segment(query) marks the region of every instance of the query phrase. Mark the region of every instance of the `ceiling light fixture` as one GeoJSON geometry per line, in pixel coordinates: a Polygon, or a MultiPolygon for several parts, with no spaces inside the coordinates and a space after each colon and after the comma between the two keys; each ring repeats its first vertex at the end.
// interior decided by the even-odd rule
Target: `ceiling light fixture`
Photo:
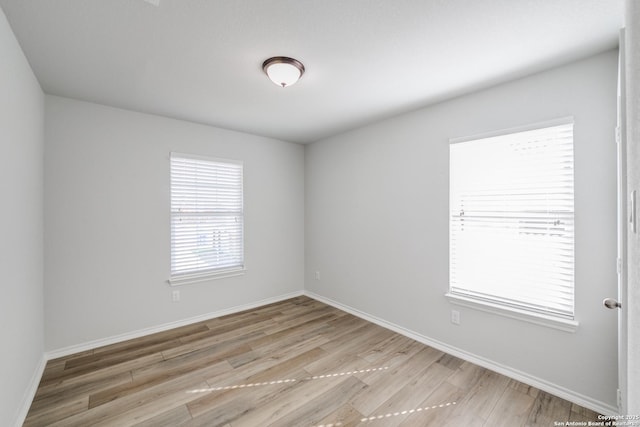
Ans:
{"type": "Polygon", "coordinates": [[[305,72],[305,67],[299,60],[287,57],[279,56],[270,58],[264,61],[262,66],[263,70],[271,80],[278,86],[285,87],[295,84],[305,72]]]}

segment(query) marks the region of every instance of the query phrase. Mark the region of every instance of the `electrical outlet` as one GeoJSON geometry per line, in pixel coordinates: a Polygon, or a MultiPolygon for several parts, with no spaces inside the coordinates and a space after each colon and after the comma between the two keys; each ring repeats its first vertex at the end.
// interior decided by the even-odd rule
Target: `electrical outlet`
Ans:
{"type": "Polygon", "coordinates": [[[172,293],[172,300],[173,302],[177,302],[180,301],[180,291],[178,290],[173,290],[172,293]]]}
{"type": "Polygon", "coordinates": [[[460,312],[456,310],[452,310],[451,313],[451,323],[455,324],[456,325],[460,325],[460,312]]]}
{"type": "Polygon", "coordinates": [[[320,280],[320,273],[321,272],[317,271],[315,273],[315,278],[316,280],[320,280]]]}

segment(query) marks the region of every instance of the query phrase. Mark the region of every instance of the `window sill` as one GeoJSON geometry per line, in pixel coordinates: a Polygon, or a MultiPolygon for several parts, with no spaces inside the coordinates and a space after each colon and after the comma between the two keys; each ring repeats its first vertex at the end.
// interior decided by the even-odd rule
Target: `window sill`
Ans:
{"type": "Polygon", "coordinates": [[[539,313],[535,313],[511,307],[501,305],[497,303],[493,303],[465,296],[449,293],[444,294],[450,302],[454,304],[498,315],[527,322],[567,332],[575,333],[577,331],[579,324],[577,321],[550,316],[539,313]]]}
{"type": "Polygon", "coordinates": [[[199,274],[184,275],[172,277],[167,282],[172,286],[179,286],[202,282],[205,281],[221,279],[243,275],[246,270],[243,266],[242,268],[237,268],[199,274]]]}

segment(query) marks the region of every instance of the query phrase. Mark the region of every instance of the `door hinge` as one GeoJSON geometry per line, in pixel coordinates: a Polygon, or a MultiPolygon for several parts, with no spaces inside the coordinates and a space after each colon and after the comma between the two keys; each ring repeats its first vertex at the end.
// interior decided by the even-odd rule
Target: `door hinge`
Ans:
{"type": "Polygon", "coordinates": [[[622,407],[622,393],[620,389],[617,389],[617,405],[620,410],[622,407]]]}
{"type": "Polygon", "coordinates": [[[615,131],[615,139],[617,144],[620,144],[621,142],[621,130],[620,126],[616,126],[615,131]]]}
{"type": "Polygon", "coordinates": [[[623,263],[622,265],[622,259],[618,257],[617,259],[616,266],[617,270],[617,274],[621,274],[622,272],[623,263]]]}

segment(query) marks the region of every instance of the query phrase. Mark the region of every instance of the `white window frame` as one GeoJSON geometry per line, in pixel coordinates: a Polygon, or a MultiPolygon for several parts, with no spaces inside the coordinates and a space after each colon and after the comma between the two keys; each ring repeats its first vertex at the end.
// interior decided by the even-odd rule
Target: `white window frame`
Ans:
{"type": "Polygon", "coordinates": [[[170,152],[170,221],[171,225],[170,246],[170,274],[169,283],[174,286],[240,275],[245,272],[244,251],[243,163],[240,161],[208,157],[200,155],[170,152]],[[180,228],[178,224],[190,218],[195,222],[189,226],[180,228]],[[202,246],[210,247],[196,257],[193,253],[202,252],[202,246]],[[194,238],[194,230],[198,230],[198,236],[194,238]]]}
{"type": "MultiPolygon", "coordinates": [[[[571,300],[570,313],[567,306],[559,310],[555,308],[544,308],[534,303],[528,304],[522,300],[513,302],[505,294],[492,296],[490,290],[486,294],[474,288],[476,284],[466,286],[460,283],[456,283],[455,270],[456,257],[455,250],[456,228],[460,223],[460,215],[455,213],[460,208],[454,205],[462,200],[460,193],[456,193],[454,175],[456,173],[453,155],[450,164],[450,211],[449,215],[450,229],[450,279],[449,290],[446,296],[451,303],[471,308],[562,330],[575,333],[579,324],[575,319],[575,284],[574,263],[575,259],[574,238],[575,231],[573,202],[575,198],[573,168],[573,151],[571,151],[571,189],[573,193],[570,207],[571,213],[566,229],[570,230],[570,239],[565,241],[567,246],[571,248],[571,300]]],[[[487,144],[504,142],[508,138],[516,138],[531,134],[531,131],[543,131],[548,128],[554,128],[558,126],[571,126],[571,149],[573,150],[573,117],[561,119],[478,135],[450,140],[450,147],[460,144],[487,144]]],[[[457,146],[457,150],[465,147],[457,146]]],[[[499,262],[495,266],[499,270],[499,262]]],[[[476,145],[476,149],[482,146],[476,145]]]]}

